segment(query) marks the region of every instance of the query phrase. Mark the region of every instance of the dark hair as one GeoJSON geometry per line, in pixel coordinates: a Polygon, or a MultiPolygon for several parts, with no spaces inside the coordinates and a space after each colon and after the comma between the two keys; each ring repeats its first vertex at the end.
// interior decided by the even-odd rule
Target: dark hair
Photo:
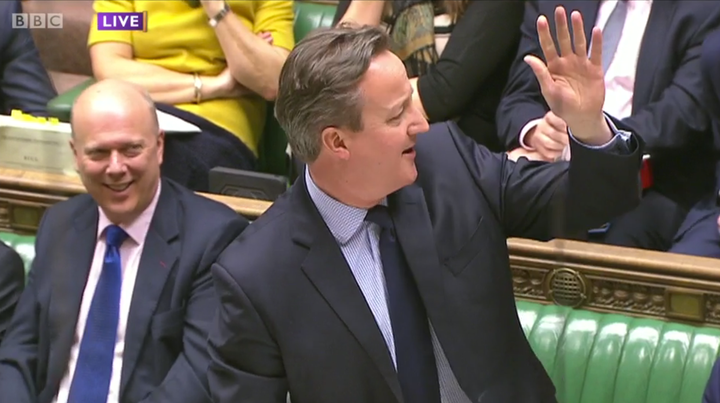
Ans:
{"type": "Polygon", "coordinates": [[[297,44],[288,57],[281,71],[278,92],[275,104],[275,115],[285,132],[294,155],[304,162],[312,162],[318,157],[321,147],[320,133],[327,127],[342,127],[356,132],[362,130],[362,99],[358,86],[374,57],[388,49],[388,36],[381,28],[344,23],[337,27],[318,29],[312,32],[297,44]]]}

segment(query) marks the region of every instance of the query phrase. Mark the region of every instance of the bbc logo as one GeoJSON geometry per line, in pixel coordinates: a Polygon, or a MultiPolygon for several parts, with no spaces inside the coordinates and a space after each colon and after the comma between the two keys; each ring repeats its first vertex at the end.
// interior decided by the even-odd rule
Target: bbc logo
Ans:
{"type": "Polygon", "coordinates": [[[59,13],[12,13],[12,28],[17,29],[59,29],[63,28],[63,16],[59,13]]]}

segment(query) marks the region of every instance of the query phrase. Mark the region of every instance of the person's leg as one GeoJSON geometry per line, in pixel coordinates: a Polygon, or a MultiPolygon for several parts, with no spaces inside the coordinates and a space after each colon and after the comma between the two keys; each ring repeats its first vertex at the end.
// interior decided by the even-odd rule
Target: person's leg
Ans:
{"type": "Polygon", "coordinates": [[[618,246],[630,247],[649,250],[666,251],[671,247],[675,236],[687,213],[681,206],[658,192],[647,191],[635,209],[611,221],[605,233],[593,233],[588,236],[589,242],[601,243],[618,246]]]}
{"type": "Polygon", "coordinates": [[[209,172],[212,168],[221,167],[252,171],[256,171],[257,159],[245,144],[238,138],[231,133],[194,114],[163,104],[157,104],[157,109],[183,119],[197,126],[202,132],[191,134],[166,134],[164,158],[162,166],[162,175],[194,191],[209,192],[209,172]]]}
{"type": "Polygon", "coordinates": [[[720,234],[718,226],[718,217],[720,213],[720,208],[714,205],[711,200],[704,200],[691,209],[676,236],[673,244],[668,252],[674,253],[706,257],[715,258],[720,258],[720,234]]]}

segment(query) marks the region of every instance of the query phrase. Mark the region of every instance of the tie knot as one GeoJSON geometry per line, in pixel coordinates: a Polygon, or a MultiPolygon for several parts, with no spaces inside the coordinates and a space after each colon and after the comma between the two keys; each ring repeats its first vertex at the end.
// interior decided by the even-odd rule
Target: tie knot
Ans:
{"type": "Polygon", "coordinates": [[[369,210],[367,214],[365,219],[378,225],[384,229],[390,229],[394,228],[394,227],[389,211],[387,207],[383,205],[377,205],[369,210]]]}
{"type": "Polygon", "coordinates": [[[127,239],[128,235],[123,229],[116,225],[109,225],[106,230],[106,243],[111,246],[118,248],[122,245],[123,242],[127,239]]]}

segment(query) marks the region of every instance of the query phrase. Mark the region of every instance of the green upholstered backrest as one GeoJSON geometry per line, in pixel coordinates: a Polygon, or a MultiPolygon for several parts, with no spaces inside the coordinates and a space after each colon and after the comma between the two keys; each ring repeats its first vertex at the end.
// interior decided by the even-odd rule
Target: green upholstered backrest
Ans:
{"type": "Polygon", "coordinates": [[[556,384],[558,400],[562,403],[699,403],[720,346],[720,329],[693,326],[650,319],[635,318],[623,315],[596,313],[579,309],[518,301],[518,311],[521,322],[533,349],[556,384]]]}
{"type": "Polygon", "coordinates": [[[0,240],[5,243],[19,253],[25,265],[26,272],[28,272],[35,256],[35,236],[31,235],[21,235],[4,232],[0,232],[0,240]]]}

